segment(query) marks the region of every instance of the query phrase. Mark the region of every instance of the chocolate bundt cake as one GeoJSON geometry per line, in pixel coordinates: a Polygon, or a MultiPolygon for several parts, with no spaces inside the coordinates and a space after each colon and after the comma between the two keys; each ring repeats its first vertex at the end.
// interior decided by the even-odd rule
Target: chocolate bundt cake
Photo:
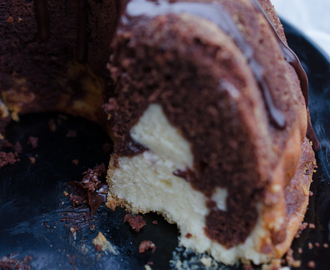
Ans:
{"type": "Polygon", "coordinates": [[[11,119],[18,120],[19,115],[34,112],[58,111],[84,117],[101,124],[114,140],[114,149],[109,166],[108,175],[109,192],[107,205],[112,208],[119,205],[126,207],[134,213],[159,212],[170,222],[177,223],[181,233],[180,244],[199,252],[208,252],[217,260],[230,264],[240,259],[251,260],[257,264],[281,257],[289,247],[307,208],[310,182],[316,165],[312,147],[318,148],[306,108],[308,101],[307,78],[295,54],[288,48],[281,24],[269,0],[161,0],[157,1],[137,0],[31,0],[0,1],[1,38],[0,67],[1,120],[0,125],[1,137],[5,136],[4,128],[11,119]]]}
{"type": "Polygon", "coordinates": [[[84,117],[97,122],[106,126],[105,115],[101,107],[104,102],[104,97],[111,88],[110,75],[106,67],[110,53],[110,42],[114,35],[117,19],[117,3],[113,0],[96,1],[92,0],[37,0],[33,1],[17,0],[0,1],[0,18],[1,22],[0,33],[1,38],[0,63],[1,123],[2,134],[4,126],[11,118],[17,120],[20,114],[36,112],[58,111],[84,117]]]}
{"type": "Polygon", "coordinates": [[[113,128],[114,148],[108,172],[109,196],[108,207],[124,206],[134,213],[158,212],[170,222],[177,224],[181,233],[180,244],[199,252],[208,252],[217,260],[230,265],[240,259],[246,259],[258,264],[283,256],[289,247],[305,214],[309,196],[309,188],[315,163],[315,159],[311,144],[306,135],[309,120],[306,108],[308,99],[306,75],[294,53],[288,48],[281,24],[269,0],[255,1],[202,0],[158,1],[131,0],[121,7],[122,16],[112,47],[113,51],[109,68],[116,87],[115,97],[110,99],[106,107],[113,128]]]}

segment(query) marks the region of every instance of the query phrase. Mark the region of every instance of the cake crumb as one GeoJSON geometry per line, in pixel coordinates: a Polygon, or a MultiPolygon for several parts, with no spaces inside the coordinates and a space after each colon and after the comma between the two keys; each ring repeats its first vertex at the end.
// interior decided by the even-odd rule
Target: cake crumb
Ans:
{"type": "Polygon", "coordinates": [[[206,267],[210,267],[212,263],[212,260],[211,259],[207,257],[202,257],[204,258],[200,258],[202,259],[200,260],[202,264],[206,266],[206,267]]]}
{"type": "Polygon", "coordinates": [[[154,253],[156,249],[156,245],[150,241],[145,241],[147,240],[143,241],[142,241],[139,246],[139,253],[144,253],[149,249],[151,249],[151,252],[154,253]]]}
{"type": "Polygon", "coordinates": [[[294,260],[291,265],[292,266],[296,268],[300,267],[301,265],[301,261],[299,260],[294,260]]]}
{"type": "Polygon", "coordinates": [[[291,248],[287,251],[286,258],[285,256],[286,261],[289,266],[298,267],[300,266],[301,265],[301,261],[299,260],[295,260],[293,256],[293,250],[291,248]],[[298,264],[299,266],[297,266],[298,264]]]}
{"type": "Polygon", "coordinates": [[[311,191],[309,191],[309,196],[313,196],[315,194],[311,191]]]}
{"type": "Polygon", "coordinates": [[[156,221],[155,219],[152,223],[152,224],[157,225],[158,223],[157,219],[156,221]]]}
{"type": "Polygon", "coordinates": [[[15,269],[26,270],[30,270],[32,269],[30,265],[29,266],[29,261],[31,261],[34,259],[30,256],[24,256],[26,257],[22,260],[19,260],[15,258],[14,257],[19,253],[15,254],[13,253],[9,255],[1,258],[0,259],[0,269],[15,269]]]}
{"type": "Polygon", "coordinates": [[[115,255],[117,255],[118,254],[116,250],[112,244],[106,239],[102,232],[99,232],[96,238],[93,239],[92,242],[95,247],[96,251],[100,252],[101,251],[105,252],[105,253],[109,252],[115,255]]]}
{"type": "Polygon", "coordinates": [[[14,154],[11,152],[8,153],[4,152],[0,152],[0,168],[1,168],[9,164],[12,165],[16,162],[16,160],[14,154]]]}
{"type": "Polygon", "coordinates": [[[315,262],[313,261],[309,261],[307,265],[309,268],[315,268],[315,262]]]}
{"type": "Polygon", "coordinates": [[[115,208],[118,207],[124,208],[125,207],[123,201],[119,199],[113,198],[112,197],[108,195],[107,198],[107,202],[105,203],[106,207],[114,211],[115,211],[115,208]]]}
{"type": "Polygon", "coordinates": [[[302,222],[304,223],[300,224],[297,232],[295,238],[299,238],[303,230],[305,230],[307,228],[308,224],[307,222],[302,222]]]}
{"type": "Polygon", "coordinates": [[[189,239],[193,236],[192,235],[191,233],[187,233],[185,237],[189,239]]]}
{"type": "Polygon", "coordinates": [[[139,215],[135,216],[133,216],[130,214],[126,214],[124,218],[124,222],[128,222],[130,224],[131,228],[137,232],[139,232],[146,224],[146,223],[143,219],[143,217],[139,215]]]}
{"type": "Polygon", "coordinates": [[[70,194],[70,199],[72,203],[73,206],[77,206],[82,204],[84,200],[84,197],[80,196],[77,196],[70,194]]]}
{"type": "Polygon", "coordinates": [[[314,244],[316,247],[320,247],[320,244],[317,242],[316,242],[314,244]]]}
{"type": "Polygon", "coordinates": [[[66,136],[66,137],[70,138],[74,138],[77,137],[77,132],[73,130],[69,130],[66,136]]]}
{"type": "Polygon", "coordinates": [[[309,223],[309,228],[311,229],[315,229],[315,224],[311,223],[309,223]]]}
{"type": "Polygon", "coordinates": [[[145,267],[145,270],[152,270],[152,268],[148,265],[143,266],[145,267]]]}
{"type": "Polygon", "coordinates": [[[324,248],[328,248],[329,246],[329,244],[325,243],[323,245],[324,248]]]}
{"type": "Polygon", "coordinates": [[[148,261],[147,263],[148,265],[152,265],[155,264],[151,261],[148,261]]]}
{"type": "Polygon", "coordinates": [[[31,157],[29,158],[31,163],[34,164],[35,164],[36,159],[33,157],[31,157]]]}
{"type": "Polygon", "coordinates": [[[70,229],[70,231],[74,239],[75,241],[76,239],[76,233],[79,229],[75,226],[71,226],[70,229]]]}
{"type": "Polygon", "coordinates": [[[72,159],[72,163],[76,165],[80,164],[79,163],[78,159],[74,159],[73,161],[72,159]]]}
{"type": "Polygon", "coordinates": [[[48,123],[50,128],[50,131],[55,132],[57,128],[56,125],[55,120],[54,119],[50,119],[48,123]]]}
{"type": "Polygon", "coordinates": [[[298,253],[301,254],[303,253],[303,249],[302,248],[298,248],[298,253]]]}
{"type": "Polygon", "coordinates": [[[69,194],[67,191],[63,191],[63,195],[66,197],[70,195],[69,194]]]}
{"type": "Polygon", "coordinates": [[[308,247],[309,249],[313,249],[313,244],[312,243],[308,243],[308,247]]]}
{"type": "Polygon", "coordinates": [[[31,146],[34,150],[38,145],[38,138],[36,137],[30,136],[28,139],[28,144],[31,145],[31,146]]]}

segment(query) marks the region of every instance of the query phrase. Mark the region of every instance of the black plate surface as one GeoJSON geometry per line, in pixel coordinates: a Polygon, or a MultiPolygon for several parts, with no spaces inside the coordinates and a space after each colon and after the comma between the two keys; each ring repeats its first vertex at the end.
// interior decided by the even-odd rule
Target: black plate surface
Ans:
{"type": "MultiPolygon", "coordinates": [[[[26,255],[34,257],[30,264],[33,269],[143,269],[148,262],[153,262],[152,269],[175,269],[170,260],[179,256],[189,261],[189,265],[202,270],[202,264],[193,261],[194,254],[176,250],[178,243],[178,232],[176,226],[169,224],[156,214],[144,215],[147,225],[138,233],[132,231],[128,224],[123,223],[125,211],[120,209],[112,211],[103,206],[92,219],[89,214],[89,209],[85,206],[73,208],[68,197],[64,196],[63,191],[73,192],[66,182],[81,180],[83,172],[101,162],[108,164],[109,154],[103,153],[102,145],[110,140],[100,127],[86,120],[69,116],[58,126],[55,132],[50,131],[48,123],[50,119],[57,119],[58,114],[50,114],[24,115],[18,123],[12,122],[6,130],[11,142],[19,141],[23,147],[23,153],[19,155],[20,161],[13,165],[1,168],[0,173],[0,258],[13,252],[18,252],[16,258],[23,259],[26,255]],[[118,255],[99,253],[95,251],[92,241],[97,235],[100,230],[117,249],[118,255]],[[156,253],[147,252],[139,255],[138,246],[142,240],[151,240],[157,245],[156,253]],[[39,146],[34,149],[27,144],[29,136],[39,137],[39,146]],[[77,138],[65,137],[69,130],[77,130],[77,138]],[[79,228],[75,240],[70,231],[71,225],[79,228]],[[30,157],[36,157],[35,165],[30,162],[30,157]],[[71,162],[75,159],[79,160],[78,166],[71,162]],[[153,220],[158,220],[158,225],[151,224],[153,220]],[[90,225],[95,225],[95,230],[90,230],[90,225]]],[[[302,261],[301,269],[307,269],[308,261],[315,260],[317,270],[330,269],[330,248],[324,248],[323,243],[329,243],[330,211],[330,168],[329,164],[330,154],[330,62],[327,56],[299,32],[288,24],[284,24],[289,43],[301,60],[310,80],[310,110],[315,130],[323,146],[317,155],[319,167],[312,185],[313,194],[306,217],[306,222],[315,224],[317,228],[304,230],[300,238],[296,239],[292,246],[295,258],[302,261]],[[303,248],[303,254],[298,254],[298,248],[303,248]],[[313,244],[312,250],[308,246],[309,242],[313,244]]],[[[233,267],[218,266],[217,269],[243,269],[239,264],[233,267]]]]}

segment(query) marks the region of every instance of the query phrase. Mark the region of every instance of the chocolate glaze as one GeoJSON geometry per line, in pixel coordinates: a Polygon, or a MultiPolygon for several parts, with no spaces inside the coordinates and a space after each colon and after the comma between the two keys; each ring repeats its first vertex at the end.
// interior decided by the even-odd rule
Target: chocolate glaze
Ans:
{"type": "MultiPolygon", "coordinates": [[[[274,26],[261,6],[257,0],[251,0],[252,3],[257,11],[263,14],[266,19],[271,27],[274,33],[280,47],[283,55],[286,60],[295,70],[300,81],[301,88],[305,101],[307,108],[308,106],[308,78],[306,73],[303,68],[299,59],[295,53],[287,46],[279,35],[274,26]]],[[[320,144],[316,136],[312,126],[308,119],[308,127],[306,136],[313,144],[313,149],[316,153],[320,148],[320,144]]]]}
{"type": "Polygon", "coordinates": [[[87,0],[78,0],[77,3],[77,49],[76,60],[81,63],[83,63],[87,61],[87,0]]]}
{"type": "Polygon", "coordinates": [[[144,16],[153,17],[164,14],[175,14],[186,13],[202,17],[214,23],[218,26],[225,32],[230,35],[236,44],[245,55],[248,60],[249,65],[262,92],[272,123],[279,129],[284,129],[286,126],[286,120],[284,115],[274,104],[270,90],[270,88],[265,78],[263,68],[254,57],[254,50],[247,42],[233,21],[230,15],[225,11],[220,3],[198,3],[192,2],[170,3],[166,1],[162,1],[157,3],[149,2],[145,0],[135,0],[126,3],[126,10],[122,17],[122,21],[123,25],[130,18],[144,16]]]}
{"type": "Polygon", "coordinates": [[[35,0],[34,3],[38,32],[39,40],[42,42],[47,42],[50,36],[50,29],[49,25],[50,23],[49,18],[49,14],[47,4],[47,0],[35,0]]]}

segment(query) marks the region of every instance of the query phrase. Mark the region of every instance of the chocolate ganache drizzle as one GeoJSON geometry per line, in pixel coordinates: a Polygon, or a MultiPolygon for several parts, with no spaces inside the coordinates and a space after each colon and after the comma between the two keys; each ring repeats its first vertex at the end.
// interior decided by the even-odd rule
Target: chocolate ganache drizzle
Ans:
{"type": "Polygon", "coordinates": [[[126,19],[143,16],[153,17],[164,14],[175,14],[186,13],[199,16],[213,22],[229,35],[230,35],[238,47],[245,55],[248,60],[249,65],[262,92],[272,123],[279,129],[284,129],[286,126],[286,120],[283,114],[275,105],[268,85],[266,81],[263,69],[254,56],[254,50],[247,42],[233,21],[230,15],[225,11],[220,3],[207,3],[185,2],[180,2],[170,3],[167,1],[151,2],[144,0],[135,0],[127,2],[126,11],[122,17],[122,23],[125,23],[126,19]]]}
{"type": "Polygon", "coordinates": [[[50,36],[50,29],[49,25],[50,23],[49,18],[49,14],[47,4],[47,0],[36,0],[34,1],[34,5],[36,16],[37,25],[38,31],[38,36],[40,41],[43,42],[47,42],[50,36]]]}
{"type": "MultiPolygon", "coordinates": [[[[302,92],[305,99],[306,107],[308,107],[308,78],[297,56],[284,42],[277,32],[274,26],[261,6],[257,0],[251,0],[252,3],[257,11],[263,14],[266,19],[274,32],[279,45],[281,49],[283,55],[286,60],[295,70],[299,79],[302,92]]],[[[316,153],[320,148],[320,143],[317,138],[312,126],[308,119],[308,125],[306,137],[313,142],[313,149],[316,153]]]]}

